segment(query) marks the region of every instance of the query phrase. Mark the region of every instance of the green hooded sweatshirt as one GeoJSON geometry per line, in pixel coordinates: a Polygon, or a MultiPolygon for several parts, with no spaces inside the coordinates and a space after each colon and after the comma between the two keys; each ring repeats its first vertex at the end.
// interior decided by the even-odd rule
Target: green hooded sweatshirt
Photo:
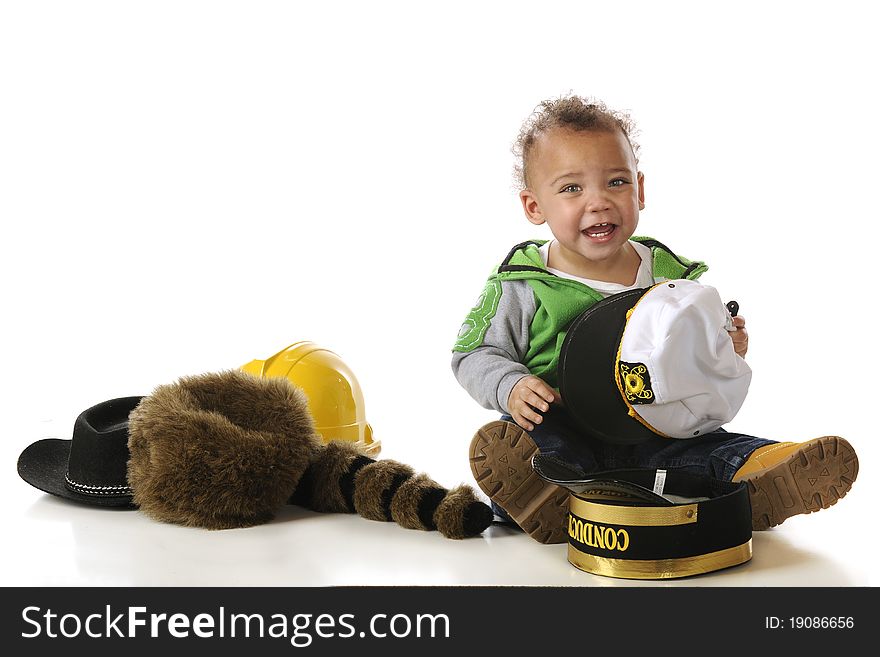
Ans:
{"type": "MultiPolygon", "coordinates": [[[[516,245],[490,276],[478,301],[465,320],[453,349],[453,370],[458,380],[481,405],[507,413],[506,403],[510,390],[523,375],[534,374],[556,389],[558,360],[569,323],[604,296],[586,284],[557,276],[549,271],[543,263],[539,249],[548,240],[534,240],[516,245]]],[[[680,257],[659,241],[648,237],[630,238],[650,248],[652,253],[652,271],[655,282],[674,279],[696,279],[708,269],[705,263],[680,257]]]]}

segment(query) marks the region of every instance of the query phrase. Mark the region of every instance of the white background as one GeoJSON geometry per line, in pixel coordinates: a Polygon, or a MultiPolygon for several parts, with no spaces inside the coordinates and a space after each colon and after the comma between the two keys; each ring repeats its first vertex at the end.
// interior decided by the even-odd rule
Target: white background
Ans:
{"type": "MultiPolygon", "coordinates": [[[[102,400],[147,392],[179,376],[240,366],[300,340],[312,340],[338,353],[355,372],[365,393],[367,414],[386,457],[403,460],[445,484],[472,483],[466,449],[475,429],[496,415],[476,405],[454,380],[448,362],[457,331],[491,268],[520,240],[550,235],[526,222],[513,187],[511,142],[538,101],[572,91],[631,112],[639,127],[647,205],[637,233],[657,237],[681,254],[710,263],[702,280],[739,301],[748,323],[753,384],[745,406],[730,428],[778,440],[803,440],[828,433],[846,436],[860,454],[861,474],[850,495],[830,511],[792,520],[756,540],[755,576],[713,576],[711,583],[872,584],[869,551],[875,538],[878,377],[875,255],[877,118],[875,12],[871,3],[753,2],[520,2],[191,2],[173,1],[0,3],[0,219],[2,227],[2,493],[9,521],[5,583],[275,583],[271,567],[246,559],[235,580],[226,561],[167,569],[208,548],[262,552],[302,531],[295,522],[220,534],[160,526],[133,513],[131,521],[49,498],[18,479],[14,464],[23,447],[44,437],[68,438],[77,413],[102,400]],[[137,558],[109,557],[91,537],[109,527],[130,527],[166,547],[187,539],[192,554],[171,551],[142,572],[137,558]]],[[[476,548],[356,519],[311,517],[310,525],[363,534],[366,565],[289,574],[288,583],[608,583],[570,568],[561,552],[495,530],[476,548]],[[437,556],[428,561],[387,563],[391,537],[437,556]],[[464,557],[460,568],[436,565],[446,553],[464,557]]],[[[295,549],[309,555],[322,549],[304,540],[295,549]]],[[[131,537],[124,548],[152,552],[131,537]]]]}

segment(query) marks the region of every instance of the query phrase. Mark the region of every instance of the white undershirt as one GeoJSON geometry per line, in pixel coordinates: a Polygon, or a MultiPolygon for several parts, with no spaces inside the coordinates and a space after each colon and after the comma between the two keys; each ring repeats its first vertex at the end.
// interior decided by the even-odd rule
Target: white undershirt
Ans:
{"type": "MultiPolygon", "coordinates": [[[[631,241],[629,243],[634,249],[641,261],[635,281],[632,285],[624,285],[616,283],[582,278],[563,271],[547,267],[548,271],[560,277],[577,281],[587,285],[606,297],[631,289],[649,287],[656,282],[653,276],[652,257],[652,252],[650,248],[637,242],[631,241]]],[[[543,263],[546,268],[549,257],[549,246],[556,240],[551,240],[539,248],[543,263]]]]}

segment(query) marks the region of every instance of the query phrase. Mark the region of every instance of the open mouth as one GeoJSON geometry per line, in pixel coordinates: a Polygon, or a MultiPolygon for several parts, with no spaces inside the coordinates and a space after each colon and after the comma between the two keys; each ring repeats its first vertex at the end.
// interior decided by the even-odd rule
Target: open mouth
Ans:
{"type": "Polygon", "coordinates": [[[607,222],[593,225],[580,232],[592,240],[599,241],[603,241],[611,237],[618,227],[614,224],[608,223],[607,222]]]}

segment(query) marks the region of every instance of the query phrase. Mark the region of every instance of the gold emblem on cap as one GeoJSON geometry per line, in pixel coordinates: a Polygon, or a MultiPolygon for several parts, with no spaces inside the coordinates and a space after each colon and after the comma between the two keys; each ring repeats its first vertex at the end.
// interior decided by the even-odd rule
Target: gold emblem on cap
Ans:
{"type": "Polygon", "coordinates": [[[635,404],[646,404],[653,403],[655,399],[654,394],[651,388],[650,377],[646,366],[641,363],[628,363],[621,361],[619,364],[621,379],[624,385],[624,394],[629,402],[635,404]]]}

